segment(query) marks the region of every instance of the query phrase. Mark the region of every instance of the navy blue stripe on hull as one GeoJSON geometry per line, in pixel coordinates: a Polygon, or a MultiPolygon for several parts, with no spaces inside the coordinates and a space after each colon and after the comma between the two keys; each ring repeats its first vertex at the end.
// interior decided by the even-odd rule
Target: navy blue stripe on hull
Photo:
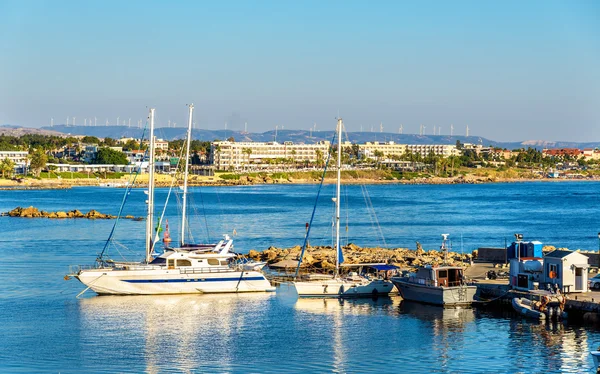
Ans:
{"type": "MultiPolygon", "coordinates": [[[[130,280],[123,280],[124,282],[133,283],[168,283],[191,282],[207,282],[230,281],[241,281],[240,278],[209,278],[201,279],[203,278],[187,279],[152,279],[130,280]]],[[[244,277],[241,280],[242,281],[267,280],[263,277],[244,277]]]]}

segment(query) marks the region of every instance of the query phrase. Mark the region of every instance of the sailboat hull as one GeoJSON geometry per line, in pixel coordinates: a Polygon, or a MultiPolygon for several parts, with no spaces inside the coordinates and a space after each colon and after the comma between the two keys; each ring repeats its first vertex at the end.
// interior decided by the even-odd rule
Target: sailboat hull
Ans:
{"type": "Polygon", "coordinates": [[[378,280],[354,282],[341,279],[331,279],[331,280],[300,282],[294,282],[282,283],[279,287],[286,287],[296,292],[299,297],[323,297],[340,298],[363,297],[386,296],[394,289],[394,285],[390,281],[378,280]]]}
{"type": "Polygon", "coordinates": [[[268,292],[276,290],[262,274],[255,271],[232,271],[196,273],[183,273],[178,270],[130,270],[95,269],[91,270],[83,270],[75,277],[99,295],[143,295],[176,294],[228,293],[257,292],[268,292]]]}

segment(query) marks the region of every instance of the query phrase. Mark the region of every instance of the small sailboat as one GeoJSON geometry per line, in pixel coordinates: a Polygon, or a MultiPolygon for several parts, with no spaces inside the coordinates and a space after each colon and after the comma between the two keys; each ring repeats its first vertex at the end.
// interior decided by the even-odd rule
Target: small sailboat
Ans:
{"type": "MultiPolygon", "coordinates": [[[[335,271],[333,276],[322,274],[308,274],[299,279],[297,270],[294,280],[290,282],[284,282],[279,286],[283,289],[290,290],[296,293],[300,297],[333,297],[337,298],[348,297],[370,297],[382,295],[387,295],[393,289],[393,285],[390,281],[382,279],[369,279],[353,272],[344,277],[340,273],[340,264],[344,261],[342,249],[340,243],[340,200],[341,178],[341,139],[343,123],[342,119],[338,117],[337,126],[337,176],[335,204],[335,244],[336,258],[335,271]]],[[[302,260],[303,254],[301,254],[298,266],[299,267],[302,260]]],[[[304,247],[306,247],[306,239],[304,247]]]]}
{"type": "MultiPolygon", "coordinates": [[[[146,227],[145,261],[140,263],[112,263],[99,258],[95,266],[74,266],[67,278],[74,277],[88,287],[79,294],[91,289],[100,295],[144,295],[210,293],[230,293],[274,291],[268,280],[259,271],[240,269],[232,260],[238,255],[231,251],[234,242],[227,234],[218,244],[211,246],[191,246],[179,248],[166,247],[163,253],[154,258],[154,251],[158,238],[153,222],[154,210],[154,109],[150,109],[149,176],[146,227]]],[[[193,105],[190,105],[190,125],[192,120],[193,105]]]]}

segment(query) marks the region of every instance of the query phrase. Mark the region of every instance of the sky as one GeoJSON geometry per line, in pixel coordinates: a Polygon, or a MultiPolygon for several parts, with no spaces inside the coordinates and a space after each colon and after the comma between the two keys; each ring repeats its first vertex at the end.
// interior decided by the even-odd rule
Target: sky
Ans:
{"type": "Polygon", "coordinates": [[[343,118],[348,131],[379,131],[381,123],[385,132],[419,133],[420,125],[425,125],[425,134],[449,134],[453,124],[455,135],[464,135],[468,125],[469,134],[499,141],[541,140],[600,141],[600,1],[533,1],[331,1],[136,1],[0,0],[0,123],[36,127],[66,123],[67,117],[81,126],[89,118],[97,118],[97,124],[145,120],[149,107],[155,107],[158,126],[186,126],[188,103],[194,103],[196,128],[243,130],[262,132],[276,128],[334,130],[338,114],[343,118]]]}

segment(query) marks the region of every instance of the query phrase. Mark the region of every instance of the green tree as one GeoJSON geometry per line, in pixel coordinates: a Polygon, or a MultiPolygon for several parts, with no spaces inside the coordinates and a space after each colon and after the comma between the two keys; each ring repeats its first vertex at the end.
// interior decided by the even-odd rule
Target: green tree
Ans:
{"type": "Polygon", "coordinates": [[[14,170],[15,163],[11,160],[7,158],[5,158],[0,164],[0,169],[2,173],[2,177],[10,177],[12,174],[14,170]]]}
{"type": "Polygon", "coordinates": [[[316,163],[318,166],[322,166],[323,164],[323,153],[322,151],[317,149],[318,150],[315,150],[316,159],[316,163]]]}
{"type": "Polygon", "coordinates": [[[252,153],[252,149],[250,148],[244,148],[242,149],[242,153],[243,153],[247,155],[247,164],[250,164],[250,156],[252,153]]]}
{"type": "Polygon", "coordinates": [[[97,137],[93,136],[84,136],[81,141],[84,143],[91,144],[100,144],[100,140],[97,137]]]}
{"type": "Polygon", "coordinates": [[[116,140],[109,137],[106,137],[102,143],[102,145],[109,147],[113,147],[116,146],[117,142],[116,140]]]}
{"type": "MultiPolygon", "coordinates": [[[[134,140],[129,140],[123,145],[123,149],[128,151],[139,150],[140,148],[140,144],[134,140]]],[[[170,143],[169,144],[170,146],[170,143]]]]}
{"type": "Polygon", "coordinates": [[[129,163],[126,156],[123,152],[117,151],[109,148],[103,147],[98,150],[96,157],[93,162],[96,164],[124,165],[126,165],[129,163]]]}
{"type": "Polygon", "coordinates": [[[47,156],[42,150],[38,150],[29,156],[30,158],[30,170],[32,170],[35,176],[39,177],[40,174],[42,169],[46,166],[47,160],[47,156]]]}

